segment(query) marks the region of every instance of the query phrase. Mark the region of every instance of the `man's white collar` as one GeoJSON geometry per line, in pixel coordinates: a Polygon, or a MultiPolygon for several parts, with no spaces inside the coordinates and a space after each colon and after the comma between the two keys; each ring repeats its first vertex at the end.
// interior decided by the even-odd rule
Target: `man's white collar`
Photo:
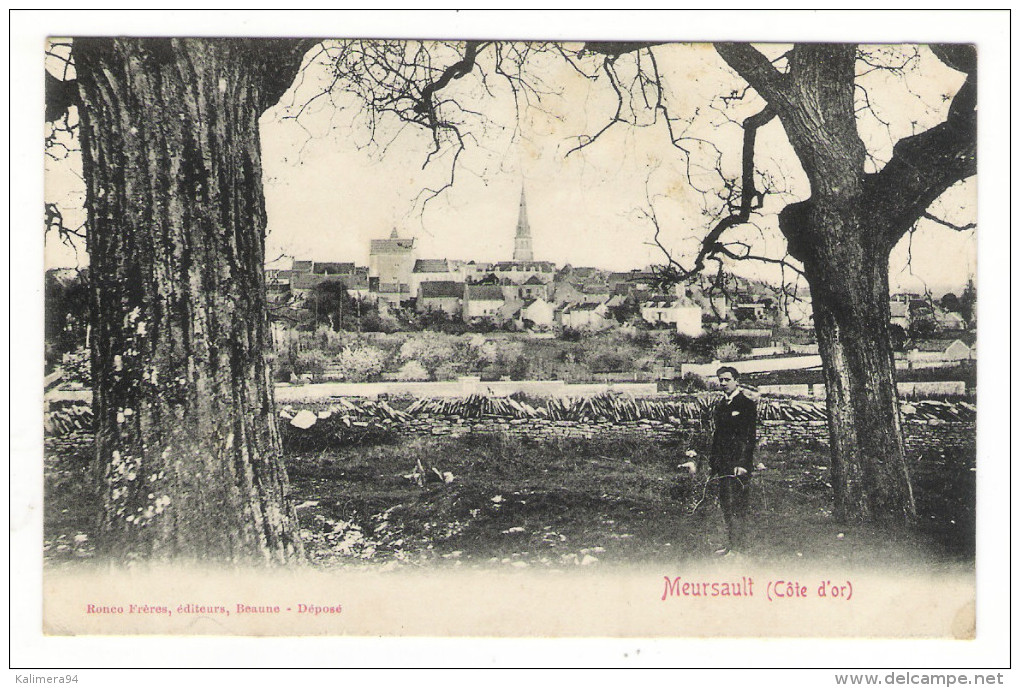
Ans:
{"type": "Polygon", "coordinates": [[[733,391],[732,394],[727,394],[726,396],[727,402],[732,402],[737,395],[740,394],[740,389],[739,387],[733,391]]]}

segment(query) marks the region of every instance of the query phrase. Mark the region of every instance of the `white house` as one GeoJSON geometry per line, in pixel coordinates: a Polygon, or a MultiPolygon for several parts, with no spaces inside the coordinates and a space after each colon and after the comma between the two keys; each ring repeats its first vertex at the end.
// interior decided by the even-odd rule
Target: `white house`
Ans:
{"type": "Polygon", "coordinates": [[[524,283],[532,277],[536,277],[544,283],[552,282],[555,276],[555,264],[548,261],[515,260],[498,262],[492,265],[492,273],[499,278],[507,278],[515,284],[524,283]]]}
{"type": "Polygon", "coordinates": [[[452,270],[457,273],[459,281],[468,282],[477,282],[493,273],[492,264],[484,262],[452,260],[448,261],[452,270]]]}
{"type": "Polygon", "coordinates": [[[889,303],[890,307],[890,323],[899,326],[905,331],[910,329],[910,317],[908,304],[900,300],[891,299],[889,303]]]}
{"type": "Polygon", "coordinates": [[[969,346],[961,340],[957,339],[945,349],[944,354],[948,360],[969,360],[975,358],[976,351],[976,347],[969,346]]]}
{"type": "Polygon", "coordinates": [[[640,303],[642,319],[653,324],[660,323],[669,323],[674,324],[677,332],[683,334],[691,336],[698,336],[703,333],[702,324],[702,312],[700,307],[691,303],[675,299],[663,298],[640,303]]]}
{"type": "Polygon", "coordinates": [[[555,306],[544,299],[540,298],[525,300],[519,315],[521,320],[528,320],[534,323],[534,327],[549,327],[553,325],[554,319],[555,306]]]}
{"type": "Polygon", "coordinates": [[[605,318],[605,305],[594,303],[580,303],[566,306],[560,313],[560,323],[564,328],[597,330],[604,329],[612,324],[605,318]]]}
{"type": "Polygon", "coordinates": [[[906,357],[910,365],[923,362],[942,362],[947,363],[957,361],[976,359],[975,350],[960,339],[956,339],[950,342],[946,340],[931,340],[919,342],[916,347],[908,352],[906,357]]]}
{"type": "Polygon", "coordinates": [[[496,285],[480,285],[468,284],[464,286],[463,318],[466,323],[475,318],[497,318],[499,310],[503,306],[505,301],[502,289],[496,285]]]}
{"type": "Polygon", "coordinates": [[[422,283],[426,282],[449,281],[459,282],[463,281],[457,271],[453,270],[446,259],[417,259],[411,272],[409,286],[410,293],[417,294],[422,283]]]}
{"type": "MultiPolygon", "coordinates": [[[[373,280],[380,285],[388,285],[385,290],[381,286],[378,290],[381,294],[380,298],[387,301],[395,301],[398,305],[402,294],[412,294],[409,287],[415,260],[415,238],[400,238],[395,227],[388,239],[374,239],[370,240],[369,271],[370,284],[373,280]],[[396,298],[391,298],[391,294],[397,294],[396,298]]],[[[293,270],[299,270],[299,261],[295,261],[293,270]]]]}
{"type": "Polygon", "coordinates": [[[954,312],[938,310],[935,314],[936,325],[943,330],[964,330],[967,326],[966,322],[960,314],[954,312]]]}
{"type": "Polygon", "coordinates": [[[549,294],[549,284],[543,281],[536,275],[532,275],[529,279],[519,286],[517,291],[517,295],[526,300],[531,299],[546,299],[549,294]]]}
{"type": "Polygon", "coordinates": [[[417,294],[417,309],[419,313],[431,310],[440,310],[452,316],[460,314],[464,290],[464,285],[458,282],[450,281],[429,281],[420,283],[417,294]]]}

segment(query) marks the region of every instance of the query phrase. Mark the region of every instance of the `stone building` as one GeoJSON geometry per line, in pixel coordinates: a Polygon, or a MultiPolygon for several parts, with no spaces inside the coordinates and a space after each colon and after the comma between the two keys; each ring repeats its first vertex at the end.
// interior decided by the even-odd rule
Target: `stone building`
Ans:
{"type": "Polygon", "coordinates": [[[427,281],[420,283],[417,292],[417,301],[416,306],[418,312],[433,311],[442,311],[451,316],[457,316],[461,314],[465,284],[448,279],[447,281],[427,281]]]}
{"type": "Polygon", "coordinates": [[[415,238],[401,238],[395,227],[388,239],[373,239],[370,244],[369,263],[369,281],[372,291],[378,292],[380,300],[388,301],[395,306],[411,296],[410,288],[415,260],[415,238]]]}
{"type": "Polygon", "coordinates": [[[505,301],[502,289],[496,285],[468,285],[464,286],[463,313],[463,318],[466,323],[476,318],[488,318],[497,319],[499,310],[503,306],[505,301]]]}

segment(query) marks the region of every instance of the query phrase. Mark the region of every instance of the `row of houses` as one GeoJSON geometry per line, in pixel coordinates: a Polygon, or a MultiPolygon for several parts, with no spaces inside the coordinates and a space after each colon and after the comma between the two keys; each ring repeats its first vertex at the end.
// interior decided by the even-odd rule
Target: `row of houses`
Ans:
{"type": "Polygon", "coordinates": [[[725,292],[707,295],[704,289],[688,285],[667,294],[655,290],[656,276],[652,270],[610,271],[592,267],[558,266],[550,261],[535,260],[525,195],[522,189],[512,261],[484,262],[418,257],[415,237],[402,237],[395,228],[388,238],[370,240],[368,267],[359,267],[352,263],[294,260],[290,268],[267,271],[268,293],[277,300],[291,299],[297,305],[323,282],[342,282],[352,297],[377,303],[381,310],[414,308],[420,312],[441,311],[469,322],[484,317],[502,324],[509,322],[543,327],[558,326],[576,328],[599,329],[614,325],[613,309],[628,306],[628,318],[639,313],[644,321],[695,336],[701,333],[705,325],[718,326],[732,323],[765,321],[775,317],[775,301],[749,292],[735,298],[725,292]]]}
{"type": "MultiPolygon", "coordinates": [[[[289,299],[297,306],[322,283],[339,282],[358,300],[378,303],[383,309],[410,308],[422,313],[435,310],[468,322],[487,318],[497,324],[539,328],[560,327],[597,330],[615,326],[614,310],[626,306],[649,324],[673,327],[679,332],[696,337],[706,329],[752,328],[779,322],[777,299],[755,293],[715,294],[709,296],[695,288],[685,287],[683,295],[665,294],[652,288],[655,276],[648,270],[614,272],[592,268],[557,267],[547,261],[508,261],[500,263],[481,263],[441,259],[415,259],[406,283],[384,282],[367,267],[348,262],[293,261],[289,269],[266,269],[266,281],[271,300],[289,299]]],[[[890,302],[891,322],[907,330],[917,317],[935,318],[936,331],[963,331],[967,324],[956,314],[936,308],[919,309],[917,300],[895,295],[890,302]]],[[[762,349],[758,355],[774,355],[780,352],[762,349]]]]}
{"type": "MultiPolygon", "coordinates": [[[[558,266],[550,261],[535,260],[525,195],[522,189],[512,261],[485,262],[419,257],[415,237],[402,237],[395,228],[387,238],[370,240],[368,267],[346,262],[293,261],[289,269],[272,269],[265,272],[269,297],[297,305],[324,282],[341,282],[355,299],[377,303],[381,310],[412,308],[420,312],[437,311],[469,321],[482,318],[542,327],[556,326],[596,329],[612,326],[614,309],[628,307],[630,317],[637,314],[648,323],[675,327],[678,332],[697,336],[705,329],[812,329],[811,300],[803,294],[791,294],[732,275],[703,278],[694,284],[679,285],[667,294],[655,289],[656,276],[651,269],[617,272],[591,267],[558,266]]],[[[891,322],[906,332],[921,319],[930,321],[929,332],[964,329],[967,324],[956,314],[937,308],[915,294],[898,294],[890,300],[891,322]]]]}
{"type": "Polygon", "coordinates": [[[572,281],[553,279],[554,271],[545,269],[552,263],[532,262],[539,272],[528,274],[530,266],[503,264],[473,264],[488,267],[505,267],[502,277],[488,271],[471,275],[454,261],[418,259],[411,274],[415,276],[406,285],[381,282],[369,273],[369,269],[351,263],[295,261],[289,269],[266,270],[267,290],[272,300],[299,307],[320,284],[339,281],[355,299],[376,303],[383,309],[406,308],[422,313],[434,311],[469,323],[487,319],[500,326],[509,324],[518,328],[563,328],[599,330],[615,326],[614,309],[627,306],[650,324],[672,327],[685,334],[696,336],[702,333],[702,308],[690,300],[654,291],[650,287],[650,274],[644,271],[613,273],[602,271],[597,282],[590,275],[574,276],[572,281]]]}
{"type": "Polygon", "coordinates": [[[510,323],[520,328],[544,328],[559,327],[575,329],[600,330],[615,326],[614,309],[621,308],[630,302],[637,306],[642,318],[651,324],[674,326],[678,332],[695,336],[702,333],[702,309],[694,304],[662,295],[641,298],[632,294],[600,292],[579,292],[575,288],[565,289],[548,284],[538,285],[526,282],[521,286],[508,281],[500,284],[475,284],[450,281],[430,281],[420,283],[414,306],[418,312],[441,311],[452,317],[461,317],[466,323],[488,318],[498,324],[510,323]]]}
{"type": "Polygon", "coordinates": [[[962,331],[967,329],[969,324],[961,314],[941,308],[930,299],[919,297],[913,294],[896,294],[890,300],[890,307],[891,323],[900,327],[905,331],[909,331],[914,324],[925,322],[930,323],[932,329],[939,331],[962,331]]]}

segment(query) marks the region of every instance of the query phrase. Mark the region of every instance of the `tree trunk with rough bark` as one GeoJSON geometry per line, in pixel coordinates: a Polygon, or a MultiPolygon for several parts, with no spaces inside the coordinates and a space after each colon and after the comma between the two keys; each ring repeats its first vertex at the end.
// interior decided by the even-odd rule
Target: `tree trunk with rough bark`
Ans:
{"type": "Polygon", "coordinates": [[[877,217],[870,211],[875,202],[865,174],[866,149],[857,131],[854,80],[856,45],[816,45],[798,46],[790,58],[790,80],[779,96],[778,114],[811,185],[810,199],[787,207],[780,215],[780,225],[787,239],[791,254],[802,261],[811,292],[815,324],[826,386],[835,518],[841,522],[910,521],[917,516],[904,448],[889,329],[889,256],[896,241],[890,241],[889,217],[877,217]]]}
{"type": "Polygon", "coordinates": [[[722,47],[720,52],[776,110],[812,187],[809,199],[786,207],[780,215],[780,226],[787,239],[790,254],[802,262],[810,289],[827,391],[835,517],[842,522],[911,522],[917,515],[905,453],[889,326],[889,260],[892,249],[938,196],[953,184],[976,171],[975,86],[976,63],[967,49],[933,49],[944,62],[968,75],[952,104],[946,122],[895,144],[893,157],[878,173],[865,172],[866,149],[858,133],[855,94],[856,45],[797,45],[790,55],[789,73],[780,75],[760,54],[747,47],[722,47]]]}
{"type": "MultiPolygon", "coordinates": [[[[917,516],[904,449],[889,325],[889,249],[880,243],[854,240],[851,235],[869,236],[866,232],[845,230],[843,217],[808,211],[819,234],[842,239],[826,241],[824,249],[818,247],[803,261],[811,295],[816,330],[826,386],[835,518],[841,522],[909,521],[917,516]]],[[[799,235],[803,228],[793,229],[793,212],[783,214],[785,231],[799,235]]]]}
{"type": "MultiPolygon", "coordinates": [[[[917,515],[904,450],[889,330],[889,259],[892,249],[949,187],[976,174],[977,58],[973,44],[933,44],[926,46],[944,65],[966,77],[950,101],[944,122],[895,142],[892,157],[876,172],[867,171],[867,150],[858,131],[857,45],[847,44],[797,44],[774,61],[748,43],[715,43],[715,51],[767,104],[758,113],[745,119],[740,201],[704,237],[693,271],[703,270],[705,258],[741,258],[728,249],[721,237],[730,228],[749,222],[751,212],[761,208],[762,198],[755,185],[755,142],[758,129],[777,116],[811,186],[808,199],[784,207],[778,220],[791,256],[802,263],[810,288],[827,390],[835,511],[838,520],[851,522],[910,521],[917,515]]],[[[586,49],[612,57],[656,45],[651,43],[586,43],[586,49]]],[[[672,260],[663,275],[691,275],[672,260]]]]}
{"type": "Polygon", "coordinates": [[[272,345],[266,314],[263,268],[265,219],[258,118],[294,79],[302,52],[297,41],[255,42],[231,39],[75,39],[74,54],[78,85],[92,283],[92,348],[97,455],[104,506],[98,547],[109,558],[280,563],[302,555],[283,459],[266,354],[272,345]]]}

